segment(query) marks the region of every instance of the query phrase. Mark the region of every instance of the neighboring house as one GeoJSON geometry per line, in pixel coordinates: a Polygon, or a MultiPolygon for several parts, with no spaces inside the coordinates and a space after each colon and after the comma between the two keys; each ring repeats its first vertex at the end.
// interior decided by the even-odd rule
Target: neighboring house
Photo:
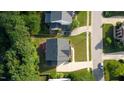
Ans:
{"type": "Polygon", "coordinates": [[[124,22],[119,28],[115,28],[114,31],[114,38],[124,43],[124,22]]]}
{"type": "Polygon", "coordinates": [[[70,33],[71,28],[72,18],[74,16],[74,12],[70,11],[53,11],[49,12],[45,12],[45,23],[49,24],[50,28],[49,26],[50,32],[51,33],[55,33],[60,32],[60,33],[65,35],[70,33]]]}
{"type": "Polygon", "coordinates": [[[70,44],[68,39],[65,39],[59,38],[57,39],[48,39],[46,43],[46,63],[50,66],[54,66],[59,65],[65,62],[69,62],[69,61],[71,57],[71,49],[70,44]]]}

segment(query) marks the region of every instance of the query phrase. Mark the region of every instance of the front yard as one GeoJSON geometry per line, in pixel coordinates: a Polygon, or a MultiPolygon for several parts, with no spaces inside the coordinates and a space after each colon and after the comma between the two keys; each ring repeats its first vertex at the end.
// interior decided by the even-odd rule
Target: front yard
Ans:
{"type": "Polygon", "coordinates": [[[66,72],[62,73],[52,73],[50,77],[53,78],[69,78],[73,81],[94,81],[94,77],[93,77],[91,69],[89,72],[87,69],[82,69],[77,71],[72,72],[68,72],[64,73],[66,72]]]}
{"type": "Polygon", "coordinates": [[[111,24],[103,24],[103,52],[106,53],[111,53],[115,52],[124,51],[124,45],[119,42],[113,38],[113,25],[111,24]]]}
{"type": "Polygon", "coordinates": [[[70,40],[72,47],[74,47],[75,53],[75,60],[78,61],[86,61],[87,57],[86,54],[87,56],[86,51],[87,48],[86,43],[86,33],[82,33],[82,34],[75,36],[66,37],[70,40]]]}
{"type": "Polygon", "coordinates": [[[78,21],[79,23],[80,28],[82,26],[86,26],[87,24],[87,11],[80,11],[79,13],[78,11],[77,18],[78,21]]]}

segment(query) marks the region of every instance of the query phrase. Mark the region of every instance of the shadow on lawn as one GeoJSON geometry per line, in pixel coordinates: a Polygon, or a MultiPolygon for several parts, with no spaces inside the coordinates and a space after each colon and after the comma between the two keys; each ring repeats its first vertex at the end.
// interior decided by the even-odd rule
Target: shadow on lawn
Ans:
{"type": "Polygon", "coordinates": [[[49,66],[46,64],[45,57],[45,45],[46,47],[45,43],[42,43],[42,45],[41,43],[37,49],[37,51],[39,58],[39,70],[43,75],[44,73],[47,74],[50,72],[54,72],[56,67],[54,66],[49,66]]]}

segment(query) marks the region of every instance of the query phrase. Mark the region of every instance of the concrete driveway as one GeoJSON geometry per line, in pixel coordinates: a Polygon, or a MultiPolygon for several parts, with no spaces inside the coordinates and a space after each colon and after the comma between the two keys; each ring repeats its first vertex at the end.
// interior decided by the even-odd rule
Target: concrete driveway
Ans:
{"type": "Polygon", "coordinates": [[[92,68],[93,67],[92,62],[86,62],[88,61],[84,62],[65,62],[62,64],[58,66],[57,66],[56,70],[58,71],[56,72],[70,72],[79,70],[87,68],[92,68]]]}

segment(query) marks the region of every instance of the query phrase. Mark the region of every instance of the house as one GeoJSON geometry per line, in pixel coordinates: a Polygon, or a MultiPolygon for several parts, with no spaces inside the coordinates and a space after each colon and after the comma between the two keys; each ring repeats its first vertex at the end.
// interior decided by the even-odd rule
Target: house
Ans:
{"type": "Polygon", "coordinates": [[[49,24],[50,33],[56,33],[60,31],[60,33],[65,35],[70,33],[71,28],[72,18],[74,16],[74,12],[70,11],[52,11],[50,12],[45,12],[45,23],[49,24]]]}
{"type": "Polygon", "coordinates": [[[116,28],[115,26],[114,33],[114,38],[124,43],[124,22],[120,27],[116,28]]]}
{"type": "Polygon", "coordinates": [[[64,62],[69,62],[71,55],[71,49],[70,44],[68,39],[59,38],[57,39],[48,39],[46,42],[46,63],[50,66],[54,66],[62,64],[64,62]]]}

